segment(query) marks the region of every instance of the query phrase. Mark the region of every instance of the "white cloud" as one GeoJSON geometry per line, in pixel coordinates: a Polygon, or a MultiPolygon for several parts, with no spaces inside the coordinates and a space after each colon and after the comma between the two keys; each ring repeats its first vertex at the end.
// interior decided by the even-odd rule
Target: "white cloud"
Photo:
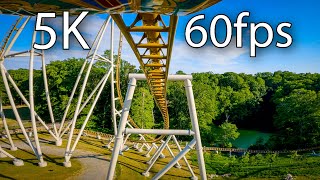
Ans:
{"type": "MultiPolygon", "coordinates": [[[[47,56],[46,57],[48,61],[55,60],[61,60],[73,57],[80,58],[85,58],[88,52],[83,50],[76,39],[71,35],[70,42],[70,50],[62,50],[62,18],[61,18],[49,19],[45,22],[52,27],[57,31],[58,37],[56,45],[51,49],[46,52],[47,56]]],[[[92,44],[103,23],[104,23],[108,16],[99,16],[93,15],[95,16],[87,16],[83,21],[78,27],[79,31],[83,36],[91,48],[92,44]]],[[[137,66],[138,68],[139,64],[131,48],[124,38],[123,42],[122,53],[122,58],[137,66]]],[[[110,49],[110,23],[109,23],[99,49],[98,53],[102,55],[105,50],[110,49]]],[[[120,32],[119,28],[115,24],[114,29],[114,53],[118,53],[119,36],[120,32]]],[[[134,41],[138,42],[143,34],[141,33],[134,33],[132,34],[134,41]]],[[[74,21],[74,17],[70,19],[70,23],[74,21]]]]}
{"type": "MultiPolygon", "coordinates": [[[[80,46],[78,41],[73,37],[71,37],[70,42],[70,50],[62,50],[61,23],[61,18],[57,19],[53,19],[47,24],[49,24],[60,32],[60,35],[58,35],[58,40],[55,46],[51,49],[46,52],[46,58],[48,62],[54,60],[61,60],[74,57],[77,58],[85,58],[89,51],[87,50],[83,50],[80,46]]],[[[91,16],[87,16],[82,23],[78,27],[79,31],[83,36],[91,48],[93,42],[101,27],[105,21],[107,17],[91,16]]],[[[128,43],[124,39],[122,50],[122,57],[126,60],[135,65],[138,66],[139,64],[128,43]]],[[[109,23],[97,53],[102,54],[105,50],[110,49],[110,38],[111,34],[110,27],[110,23],[109,23]]],[[[118,53],[119,38],[120,30],[115,24],[114,29],[114,53],[118,53]]],[[[138,39],[138,37],[134,35],[134,40],[138,39]]]]}
{"type": "MultiPolygon", "coordinates": [[[[186,42],[177,39],[174,44],[171,62],[170,73],[174,73],[179,70],[182,70],[189,73],[194,72],[199,72],[210,71],[219,72],[228,71],[232,67],[236,66],[239,62],[238,57],[248,52],[248,49],[244,48],[236,48],[234,39],[228,47],[221,49],[217,48],[212,45],[208,45],[199,49],[189,47],[186,42]]],[[[48,63],[53,60],[62,60],[73,57],[78,58],[85,58],[89,51],[81,49],[79,42],[72,36],[70,40],[70,50],[62,50],[62,18],[54,18],[56,19],[47,18],[46,23],[53,27],[57,32],[58,40],[54,47],[45,52],[47,64],[48,63]]],[[[107,16],[87,16],[78,28],[80,32],[88,43],[91,46],[96,36],[104,21],[106,20],[107,16]]],[[[122,58],[137,66],[140,66],[135,56],[128,43],[124,39],[123,43],[122,58]]],[[[110,49],[110,23],[106,31],[100,47],[98,53],[102,54],[105,50],[110,49]]],[[[114,52],[117,53],[120,32],[119,28],[115,25],[114,38],[114,52]]],[[[25,67],[28,60],[28,58],[21,58],[17,61],[20,63],[24,62],[22,66],[25,67]]],[[[132,38],[136,41],[139,41],[141,36],[138,34],[134,33],[132,38]]],[[[41,65],[36,63],[35,67],[40,69],[41,65]]]]}
{"type": "Polygon", "coordinates": [[[220,66],[218,67],[224,66],[226,67],[232,65],[238,64],[238,57],[248,52],[248,48],[236,48],[235,41],[236,40],[232,40],[230,44],[225,48],[217,48],[212,45],[208,45],[201,48],[193,48],[187,45],[187,43],[182,41],[176,41],[173,48],[173,52],[171,62],[171,68],[170,72],[173,73],[178,70],[182,70],[186,72],[197,72],[214,71],[215,66],[220,66]]]}

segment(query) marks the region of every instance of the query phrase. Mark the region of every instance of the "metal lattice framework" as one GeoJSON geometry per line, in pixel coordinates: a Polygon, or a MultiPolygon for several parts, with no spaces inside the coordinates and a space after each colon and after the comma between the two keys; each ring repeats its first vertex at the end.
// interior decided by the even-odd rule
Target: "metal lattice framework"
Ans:
{"type": "MultiPolygon", "coordinates": [[[[115,21],[129,44],[137,58],[140,64],[140,66],[144,72],[147,78],[147,81],[151,91],[151,93],[154,97],[155,101],[161,112],[162,116],[164,120],[164,128],[169,130],[169,118],[167,105],[166,92],[168,72],[170,63],[172,48],[178,17],[174,15],[170,16],[170,22],[169,26],[166,26],[160,14],[153,14],[139,13],[131,25],[127,26],[120,15],[117,14],[111,15],[115,21]],[[143,34],[138,42],[135,42],[132,33],[139,32],[143,34]],[[165,41],[161,33],[167,33],[168,39],[165,41]],[[142,22],[142,26],[136,25],[140,22],[142,22]]],[[[160,140],[165,136],[162,136],[152,141],[155,142],[160,140]]],[[[131,123],[136,127],[137,127],[132,119],[131,123]]]]}
{"type": "MultiPolygon", "coordinates": [[[[71,166],[71,158],[91,116],[97,102],[109,78],[111,83],[111,92],[112,114],[114,130],[114,136],[107,145],[111,148],[112,142],[114,142],[113,153],[108,173],[108,179],[112,179],[114,175],[118,155],[123,153],[127,149],[125,145],[131,134],[138,134],[141,139],[133,145],[141,152],[145,147],[147,151],[146,157],[150,156],[152,149],[156,149],[156,153],[151,156],[150,165],[143,175],[148,176],[150,170],[159,157],[164,157],[163,150],[167,149],[173,159],[167,166],[154,177],[156,179],[161,178],[172,166],[180,167],[179,160],[183,158],[193,178],[197,178],[185,157],[186,153],[196,145],[198,156],[201,178],[206,179],[199,128],[196,115],[190,77],[188,76],[179,79],[185,81],[189,104],[190,114],[193,126],[193,130],[170,130],[166,94],[167,82],[169,77],[168,72],[169,68],[174,37],[178,18],[174,15],[170,15],[169,25],[165,24],[160,14],[144,13],[138,13],[136,18],[131,25],[126,25],[120,14],[113,14],[106,19],[96,37],[87,56],[85,61],[82,66],[72,91],[62,119],[59,127],[57,126],[51,103],[46,70],[45,50],[38,51],[34,49],[33,45],[37,40],[37,31],[33,32],[30,50],[14,53],[9,53],[22,31],[30,20],[31,16],[27,17],[19,17],[2,42],[0,64],[1,73],[6,91],[8,97],[16,119],[24,136],[33,152],[38,159],[40,167],[48,166],[42,155],[41,146],[38,135],[38,121],[44,127],[54,140],[57,146],[62,146],[63,136],[68,133],[64,164],[67,168],[71,166]],[[137,79],[140,80],[146,80],[156,103],[160,110],[165,123],[163,130],[139,130],[133,119],[129,118],[129,112],[131,100],[134,92],[135,83],[137,79]],[[123,100],[120,92],[119,59],[116,64],[113,58],[114,48],[114,21],[116,23],[132,49],[138,60],[145,75],[140,76],[130,77],[130,82],[127,97],[123,100]],[[41,59],[44,87],[49,113],[51,125],[46,124],[44,120],[39,116],[35,110],[33,78],[34,78],[34,61],[36,57],[41,59]],[[16,57],[29,57],[29,98],[24,95],[8,72],[4,64],[4,60],[16,57]],[[86,87],[93,65],[97,61],[102,61],[109,65],[104,75],[90,94],[87,99],[83,99],[86,87]],[[33,139],[27,131],[23,124],[12,95],[11,87],[15,90],[25,104],[30,109],[33,139]],[[109,23],[111,28],[110,45],[111,52],[109,57],[102,56],[97,53],[109,23]],[[191,135],[195,138],[182,150],[176,140],[174,135],[191,135]],[[78,117],[82,110],[89,105],[91,105],[80,130],[76,131],[75,126],[78,120],[78,117]],[[74,100],[77,89],[80,92],[76,102],[76,107],[73,113],[72,119],[68,121],[67,116],[70,112],[70,105],[74,100]],[[167,144],[172,138],[179,150],[179,154],[175,155],[167,144]],[[143,34],[138,41],[134,41],[133,35],[137,33],[143,34]],[[159,138],[150,140],[148,134],[153,134],[160,135],[159,138]],[[118,100],[122,106],[122,110],[118,111],[115,105],[118,100]],[[118,92],[118,97],[115,96],[115,88],[118,92]],[[117,117],[120,117],[119,126],[117,123],[117,117]],[[157,146],[156,142],[161,141],[161,145],[157,146]]],[[[0,147],[0,155],[12,158],[15,165],[23,165],[23,162],[11,155],[0,147]]],[[[12,149],[16,149],[14,145],[8,130],[6,133],[10,142],[12,149]]],[[[0,113],[5,126],[7,126],[1,104],[0,113]]],[[[122,37],[121,35],[118,57],[121,58],[122,37]]],[[[40,42],[44,44],[44,32],[40,32],[40,42]]]]}

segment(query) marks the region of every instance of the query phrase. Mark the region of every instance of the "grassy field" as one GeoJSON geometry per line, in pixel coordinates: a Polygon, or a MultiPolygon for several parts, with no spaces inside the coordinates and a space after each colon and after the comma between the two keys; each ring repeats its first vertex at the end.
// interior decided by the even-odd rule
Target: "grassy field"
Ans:
{"type": "MultiPolygon", "coordinates": [[[[74,160],[71,168],[66,168],[62,165],[64,158],[48,154],[44,154],[44,159],[48,162],[48,166],[44,168],[41,168],[37,166],[38,160],[31,151],[22,150],[14,151],[15,152],[5,149],[9,153],[17,158],[24,160],[24,166],[17,167],[12,164],[12,159],[8,158],[0,158],[0,179],[58,179],[65,179],[68,177],[72,177],[82,172],[82,166],[78,160],[74,160]]],[[[0,141],[1,145],[3,142],[0,141]]]]}
{"type": "MultiPolygon", "coordinates": [[[[283,179],[286,174],[290,173],[297,179],[320,179],[320,157],[311,157],[306,154],[302,155],[285,155],[279,156],[271,154],[267,155],[252,155],[241,157],[229,157],[227,154],[223,155],[206,152],[205,155],[207,174],[216,174],[220,176],[216,179],[223,179],[220,175],[227,174],[231,174],[230,179],[283,179]]],[[[25,167],[14,167],[9,159],[0,159],[0,177],[12,177],[20,179],[23,176],[30,175],[37,171],[35,177],[39,177],[47,175],[58,177],[64,179],[67,177],[73,176],[81,172],[81,165],[76,159],[72,159],[72,169],[67,169],[62,166],[63,157],[51,156],[52,155],[45,156],[49,166],[46,168],[40,168],[34,163],[38,162],[30,152],[20,151],[12,153],[25,161],[25,167]]],[[[145,163],[148,159],[143,156],[145,152],[141,153],[134,150],[128,150],[123,156],[119,156],[119,162],[117,166],[117,179],[123,180],[128,179],[150,179],[142,176],[141,174],[148,167],[145,163]]],[[[87,137],[83,137],[78,146],[79,149],[91,152],[96,152],[103,155],[106,160],[110,160],[111,151],[102,147],[107,142],[105,141],[87,137]]],[[[161,179],[187,179],[191,177],[185,165],[181,160],[182,169],[173,168],[161,179]]],[[[151,170],[150,177],[160,170],[170,159],[167,152],[164,152],[169,158],[160,159],[151,170]]],[[[189,158],[191,163],[196,174],[199,175],[197,164],[195,151],[191,151],[189,158]]],[[[43,139],[51,139],[45,132],[39,135],[43,139]]],[[[52,148],[57,148],[51,144],[46,144],[46,146],[52,146],[52,148]]],[[[23,138],[20,134],[18,138],[23,138]]],[[[65,147],[65,141],[62,147],[65,147]]]]}
{"type": "MultiPolygon", "coordinates": [[[[207,152],[205,155],[206,166],[208,175],[215,174],[220,176],[216,179],[222,179],[221,175],[227,174],[231,174],[230,179],[284,179],[285,175],[289,173],[293,175],[296,179],[320,179],[320,157],[311,157],[306,154],[296,155],[248,155],[241,157],[230,157],[226,154],[224,155],[207,152]]],[[[52,177],[52,179],[63,179],[74,176],[82,172],[83,168],[78,160],[72,158],[72,168],[65,168],[62,164],[65,158],[48,154],[44,157],[48,163],[48,167],[44,168],[38,168],[35,156],[29,151],[24,151],[20,150],[15,152],[8,151],[25,162],[25,166],[21,167],[16,167],[12,165],[12,161],[8,158],[0,159],[0,178],[27,179],[26,177],[33,177],[30,179],[42,179],[42,177],[52,177]]],[[[165,166],[171,159],[167,151],[165,153],[168,158],[158,160],[151,170],[149,178],[145,178],[141,174],[148,166],[145,162],[149,159],[143,156],[145,152],[140,153],[135,150],[128,150],[123,156],[119,156],[119,160],[116,171],[117,179],[124,180],[129,179],[149,179],[165,166]]],[[[108,142],[106,141],[83,136],[77,147],[79,149],[91,152],[102,154],[104,159],[109,160],[112,152],[102,146],[108,142]]],[[[244,132],[240,130],[241,135],[237,142],[239,147],[247,146],[255,142],[258,137],[263,137],[267,138],[269,134],[262,134],[255,131],[246,131],[244,132]]],[[[184,162],[180,161],[182,169],[173,168],[161,179],[187,179],[191,176],[186,167],[184,162]]],[[[18,127],[11,109],[7,107],[5,108],[8,124],[12,127],[18,127]]],[[[29,117],[29,110],[25,107],[18,107],[26,126],[30,126],[29,117]]],[[[188,156],[195,172],[199,176],[195,151],[193,150],[188,156]]],[[[40,133],[39,138],[46,140],[53,140],[47,133],[40,133]]],[[[24,139],[22,135],[14,136],[14,140],[17,142],[24,139]]],[[[58,148],[51,142],[44,145],[54,148],[58,148]]],[[[60,149],[66,147],[66,140],[63,145],[60,149]]],[[[0,145],[6,141],[0,139],[0,145]]],[[[0,130],[2,127],[1,120],[0,122],[0,130]]]]}
{"type": "MultiPolygon", "coordinates": [[[[287,174],[291,174],[297,179],[320,179],[320,157],[313,157],[308,154],[298,154],[280,155],[274,154],[260,155],[262,154],[254,155],[246,155],[242,157],[236,157],[234,156],[230,157],[226,154],[217,154],[213,153],[207,153],[205,154],[207,173],[221,175],[230,173],[232,178],[249,179],[283,179],[287,174]]],[[[195,154],[193,155],[194,162],[196,160],[195,154]]]]}
{"type": "MultiPolygon", "coordinates": [[[[57,176],[63,179],[74,175],[80,172],[81,166],[77,160],[72,159],[72,168],[69,173],[69,169],[63,167],[62,163],[64,159],[63,157],[59,157],[48,155],[46,161],[48,161],[48,168],[39,168],[35,163],[37,162],[36,158],[32,155],[31,151],[26,152],[24,151],[16,151],[18,152],[11,153],[24,160],[30,161],[30,163],[25,163],[25,166],[21,167],[13,167],[11,159],[0,159],[0,180],[2,175],[4,177],[12,177],[16,178],[21,179],[20,176],[28,176],[33,175],[34,170],[37,170],[37,177],[45,176],[49,173],[54,174],[59,172],[60,176],[57,176]],[[15,172],[20,168],[23,168],[22,172],[17,174],[15,172]]],[[[145,163],[149,159],[143,156],[147,152],[138,152],[135,150],[130,150],[125,152],[123,156],[119,156],[119,160],[116,171],[117,178],[115,179],[125,180],[129,177],[132,179],[149,179],[165,166],[168,161],[172,160],[167,151],[164,152],[168,158],[162,159],[159,160],[150,171],[150,177],[148,178],[143,177],[141,174],[149,166],[145,163]]],[[[77,149],[83,150],[91,152],[95,152],[103,155],[106,160],[109,160],[111,155],[111,151],[103,147],[101,147],[107,143],[107,141],[99,140],[92,138],[86,137],[82,137],[79,144],[78,143],[77,149]]],[[[181,161],[182,169],[173,168],[161,179],[189,179],[191,176],[187,169],[184,162],[181,161]]],[[[48,134],[44,133],[40,133],[39,136],[42,139],[52,139],[48,134]]],[[[53,148],[59,148],[61,147],[56,147],[52,144],[54,143],[44,144],[53,148]]],[[[15,141],[18,141],[19,138],[24,139],[22,135],[16,137],[14,136],[15,141]]],[[[198,170],[196,166],[194,166],[195,172],[198,176],[198,170]]],[[[62,148],[66,146],[66,141],[63,142],[62,148]]]]}

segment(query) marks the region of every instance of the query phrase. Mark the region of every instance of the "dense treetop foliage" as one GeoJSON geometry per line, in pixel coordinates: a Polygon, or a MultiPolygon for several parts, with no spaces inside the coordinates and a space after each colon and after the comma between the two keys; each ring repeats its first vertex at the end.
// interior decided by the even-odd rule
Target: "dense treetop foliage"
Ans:
{"type": "MultiPolygon", "coordinates": [[[[193,87],[199,122],[204,145],[209,146],[218,146],[229,147],[233,145],[229,141],[238,137],[237,128],[253,129],[271,132],[275,135],[267,142],[260,141],[257,147],[267,149],[290,149],[319,146],[320,132],[320,74],[304,73],[300,74],[278,71],[273,73],[267,72],[253,75],[240,73],[240,74],[230,72],[222,74],[215,74],[211,72],[193,74],[193,87]]],[[[51,99],[54,113],[57,121],[61,120],[73,87],[84,60],[72,58],[62,61],[53,61],[47,65],[47,73],[51,99]]],[[[154,103],[146,83],[139,81],[132,105],[131,114],[138,125],[145,128],[162,128],[162,116],[154,103]]],[[[170,126],[175,129],[187,129],[191,128],[186,96],[183,82],[168,82],[168,101],[170,121],[170,126]]],[[[106,86],[99,100],[87,127],[88,129],[112,133],[110,81],[106,86]]],[[[50,120],[48,112],[41,71],[36,70],[34,79],[35,85],[35,93],[36,111],[49,122],[50,120]]],[[[93,67],[84,97],[86,99],[107,71],[107,64],[100,62],[96,62],[93,67]]],[[[27,98],[28,96],[28,70],[20,69],[8,71],[27,98]]],[[[121,87],[122,95],[125,96],[129,73],[139,73],[141,70],[122,59],[121,68],[121,87]]],[[[77,126],[81,125],[90,107],[90,103],[80,114],[77,126]]],[[[69,121],[72,116],[80,88],[78,88],[68,116],[69,121]]],[[[9,105],[1,77],[0,91],[4,99],[4,104],[9,105]]],[[[16,104],[24,105],[17,94],[11,86],[16,104]]],[[[177,74],[184,74],[181,70],[177,74]]],[[[116,105],[120,110],[120,104],[116,105]]]]}

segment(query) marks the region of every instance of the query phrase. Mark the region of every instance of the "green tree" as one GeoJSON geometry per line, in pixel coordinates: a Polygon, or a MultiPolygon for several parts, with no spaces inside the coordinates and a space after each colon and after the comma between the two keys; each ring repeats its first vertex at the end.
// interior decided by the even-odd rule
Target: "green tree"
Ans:
{"type": "Polygon", "coordinates": [[[237,131],[238,129],[236,125],[231,123],[227,121],[225,122],[219,126],[221,130],[221,143],[223,147],[232,147],[232,143],[229,141],[237,139],[239,137],[240,133],[237,131]]]}
{"type": "Polygon", "coordinates": [[[289,95],[284,98],[278,99],[276,113],[274,122],[276,127],[280,130],[280,135],[276,140],[276,146],[283,148],[290,148],[307,147],[319,145],[320,131],[320,94],[310,90],[301,89],[297,89],[292,91],[289,95]]]}
{"type": "Polygon", "coordinates": [[[154,102],[153,98],[149,90],[142,87],[138,88],[137,89],[135,95],[134,93],[133,103],[132,101],[131,111],[132,117],[137,124],[142,128],[150,129],[151,128],[154,126],[154,115],[153,117],[154,102]]]}

